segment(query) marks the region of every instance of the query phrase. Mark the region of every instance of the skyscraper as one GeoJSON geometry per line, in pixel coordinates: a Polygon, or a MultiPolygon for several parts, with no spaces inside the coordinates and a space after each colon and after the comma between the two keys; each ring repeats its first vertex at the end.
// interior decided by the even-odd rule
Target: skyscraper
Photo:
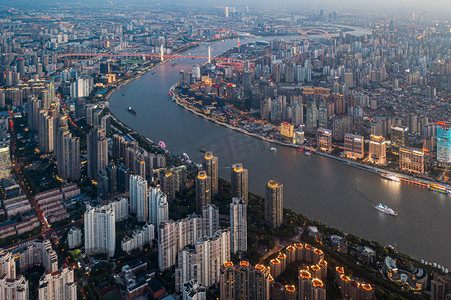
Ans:
{"type": "Polygon", "coordinates": [[[272,228],[278,228],[282,224],[283,220],[283,185],[278,183],[275,179],[270,179],[266,185],[265,202],[265,221],[269,223],[272,228]]]}
{"type": "Polygon", "coordinates": [[[53,151],[54,145],[54,140],[53,117],[48,114],[46,110],[40,110],[38,120],[38,137],[39,149],[43,152],[49,153],[53,151]]]}
{"type": "Polygon", "coordinates": [[[210,189],[211,185],[210,180],[211,182],[211,178],[208,176],[206,171],[200,170],[196,178],[196,211],[199,215],[201,213],[202,207],[211,204],[211,191],[210,189]]]}
{"type": "Polygon", "coordinates": [[[205,153],[203,164],[203,168],[206,172],[207,176],[210,177],[210,185],[209,190],[211,191],[211,195],[216,195],[218,191],[218,157],[213,156],[213,154],[210,150],[205,153]]]}
{"type": "Polygon", "coordinates": [[[440,165],[445,166],[451,166],[451,122],[437,122],[437,160],[440,165]]]}
{"type": "Polygon", "coordinates": [[[231,189],[232,197],[235,197],[243,199],[246,201],[248,200],[248,170],[244,168],[243,167],[241,163],[237,163],[233,165],[232,164],[231,173],[231,189]]]}
{"type": "Polygon", "coordinates": [[[65,130],[58,132],[58,140],[59,148],[57,152],[57,166],[58,176],[64,179],[68,179],[77,180],[80,178],[80,141],[78,137],[72,137],[72,135],[69,131],[65,130]]]}
{"type": "Polygon", "coordinates": [[[137,222],[145,222],[149,220],[149,206],[147,181],[142,177],[138,175],[130,175],[130,213],[137,213],[137,222]]]}
{"type": "Polygon", "coordinates": [[[239,300],[245,299],[246,300],[270,300],[270,284],[273,280],[270,274],[269,268],[262,265],[251,266],[249,262],[245,261],[241,261],[236,267],[232,262],[225,262],[221,267],[220,290],[220,299],[239,300]]]}
{"type": "Polygon", "coordinates": [[[173,200],[175,199],[176,187],[176,179],[177,179],[173,171],[171,170],[163,170],[161,176],[161,187],[162,191],[167,195],[168,200],[173,200]]]}
{"type": "Polygon", "coordinates": [[[85,251],[87,254],[92,253],[105,253],[110,257],[114,256],[116,240],[115,221],[115,213],[113,209],[100,208],[92,207],[88,205],[85,212],[84,217],[85,247],[85,251]]]}
{"type": "Polygon", "coordinates": [[[88,134],[87,139],[87,172],[88,178],[95,178],[98,172],[104,169],[108,163],[108,142],[105,136],[105,130],[100,128],[96,127],[88,134]]]}
{"type": "Polygon", "coordinates": [[[247,203],[243,199],[237,198],[233,198],[232,202],[230,205],[230,212],[231,244],[231,253],[243,252],[247,252],[247,203]]]}
{"type": "Polygon", "coordinates": [[[149,220],[153,225],[159,226],[161,222],[166,222],[168,219],[168,205],[167,196],[163,193],[159,187],[151,187],[149,190],[149,220]]]}

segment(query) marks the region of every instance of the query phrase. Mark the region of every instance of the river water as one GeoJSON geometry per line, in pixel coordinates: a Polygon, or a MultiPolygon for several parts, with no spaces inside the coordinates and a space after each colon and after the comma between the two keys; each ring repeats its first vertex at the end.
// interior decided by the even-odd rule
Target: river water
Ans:
{"type": "MultiPolygon", "coordinates": [[[[230,180],[230,166],[236,162],[241,162],[249,171],[249,190],[263,195],[265,184],[269,178],[275,178],[284,185],[284,206],[311,218],[364,238],[377,241],[385,245],[396,245],[398,250],[418,258],[451,267],[451,226],[449,226],[451,213],[451,197],[431,192],[425,189],[407,184],[388,181],[375,174],[346,165],[341,162],[316,155],[309,157],[289,147],[276,146],[277,152],[270,151],[271,144],[213,123],[191,113],[168,100],[168,90],[178,79],[180,70],[190,71],[194,65],[204,63],[200,60],[179,58],[170,62],[124,86],[110,98],[110,108],[113,114],[128,126],[154,141],[164,141],[171,152],[175,154],[187,153],[193,161],[200,162],[203,154],[199,150],[212,150],[219,159],[219,176],[230,180]],[[374,208],[378,203],[386,204],[399,213],[397,217],[385,215],[374,208]],[[126,110],[130,105],[138,112],[135,116],[126,110]]],[[[211,44],[213,56],[224,52],[237,44],[236,39],[211,44]]],[[[207,56],[206,45],[187,51],[194,56],[207,56]]]]}

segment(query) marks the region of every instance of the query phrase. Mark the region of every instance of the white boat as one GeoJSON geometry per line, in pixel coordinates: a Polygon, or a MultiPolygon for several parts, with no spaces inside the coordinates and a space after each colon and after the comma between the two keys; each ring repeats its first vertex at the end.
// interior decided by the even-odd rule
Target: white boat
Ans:
{"type": "Polygon", "coordinates": [[[276,151],[278,150],[274,147],[272,147],[268,150],[272,151],[276,151]]]}
{"type": "Polygon", "coordinates": [[[398,178],[396,175],[391,174],[387,173],[389,174],[381,174],[381,176],[382,178],[396,182],[400,182],[399,176],[398,178]]]}
{"type": "Polygon", "coordinates": [[[380,211],[386,214],[393,216],[397,216],[399,214],[396,212],[392,209],[388,207],[387,206],[380,203],[375,207],[375,208],[380,211]]]}
{"type": "Polygon", "coordinates": [[[312,155],[312,151],[308,151],[304,152],[305,155],[310,156],[312,155]]]}

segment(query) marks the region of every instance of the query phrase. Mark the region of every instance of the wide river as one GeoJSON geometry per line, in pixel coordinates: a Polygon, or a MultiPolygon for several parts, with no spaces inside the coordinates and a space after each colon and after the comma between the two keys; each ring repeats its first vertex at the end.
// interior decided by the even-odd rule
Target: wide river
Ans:
{"type": "MultiPolygon", "coordinates": [[[[269,178],[275,178],[284,185],[284,206],[311,218],[353,234],[388,245],[396,245],[398,250],[418,258],[451,267],[451,197],[431,192],[425,189],[406,184],[388,181],[375,174],[348,166],[338,161],[317,155],[309,157],[289,147],[276,146],[277,152],[270,151],[271,144],[215,124],[191,113],[168,100],[168,89],[178,80],[180,70],[190,71],[195,64],[202,64],[203,60],[178,58],[120,88],[110,99],[110,108],[113,114],[125,124],[145,136],[155,141],[164,141],[171,152],[176,154],[187,153],[193,161],[200,162],[203,154],[199,150],[212,150],[219,159],[219,176],[230,180],[230,166],[236,162],[241,162],[249,171],[249,190],[263,195],[265,184],[269,178]],[[385,215],[374,208],[378,203],[386,204],[399,213],[397,217],[385,215]],[[135,116],[126,110],[130,105],[138,112],[135,116]]],[[[237,44],[236,40],[211,43],[212,55],[219,55],[237,44]]],[[[188,51],[194,56],[207,56],[206,45],[188,51]]]]}

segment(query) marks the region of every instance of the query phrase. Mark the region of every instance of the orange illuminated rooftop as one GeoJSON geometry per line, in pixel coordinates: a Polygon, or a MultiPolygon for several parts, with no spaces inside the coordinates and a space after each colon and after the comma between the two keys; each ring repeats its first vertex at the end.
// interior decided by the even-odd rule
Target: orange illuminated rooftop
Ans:
{"type": "Polygon", "coordinates": [[[295,247],[294,247],[291,245],[290,245],[285,249],[290,252],[291,252],[295,251],[295,247]]]}
{"type": "Polygon", "coordinates": [[[260,264],[258,264],[254,267],[257,269],[264,271],[266,268],[266,267],[260,264]]]}
{"type": "Polygon", "coordinates": [[[310,268],[312,271],[316,271],[315,272],[320,270],[321,268],[317,265],[312,265],[314,266],[310,266],[310,268]]]}
{"type": "Polygon", "coordinates": [[[273,282],[274,280],[272,276],[270,274],[269,276],[269,282],[273,282]]]}
{"type": "Polygon", "coordinates": [[[340,276],[341,280],[348,282],[350,281],[350,278],[344,275],[342,275],[340,276]]]}
{"type": "Polygon", "coordinates": [[[362,284],[362,288],[368,291],[372,290],[372,286],[369,284],[362,284]]]}
{"type": "Polygon", "coordinates": [[[314,253],[318,255],[322,255],[323,253],[320,249],[316,249],[315,248],[314,253]]]}
{"type": "Polygon", "coordinates": [[[276,265],[280,264],[280,261],[276,258],[277,259],[272,259],[270,262],[271,264],[276,265]]]}
{"type": "Polygon", "coordinates": [[[288,292],[295,292],[296,290],[294,285],[286,285],[285,288],[288,292]]]}
{"type": "Polygon", "coordinates": [[[205,154],[205,159],[210,160],[213,158],[213,153],[211,151],[207,151],[205,154]]]}
{"type": "Polygon", "coordinates": [[[249,266],[250,265],[248,261],[240,261],[240,266],[249,266]]]}
{"type": "Polygon", "coordinates": [[[230,267],[234,265],[233,262],[229,261],[230,262],[224,262],[223,266],[224,264],[224,267],[228,268],[226,267],[230,267]]]}
{"type": "Polygon", "coordinates": [[[319,279],[315,278],[316,279],[312,279],[312,283],[314,287],[322,287],[324,286],[323,282],[319,279]]]}
{"type": "Polygon", "coordinates": [[[302,243],[297,243],[293,245],[298,249],[303,249],[304,247],[302,243]]]}
{"type": "Polygon", "coordinates": [[[323,260],[322,260],[317,264],[322,267],[326,267],[327,265],[327,261],[323,260]]]}
{"type": "Polygon", "coordinates": [[[285,260],[286,259],[286,255],[283,253],[279,253],[278,257],[276,257],[280,260],[285,260]]]}
{"type": "Polygon", "coordinates": [[[336,272],[340,274],[344,274],[344,268],[342,267],[337,266],[336,268],[336,272]]]}
{"type": "Polygon", "coordinates": [[[311,245],[307,244],[304,245],[305,249],[310,250],[312,250],[313,247],[311,245]]]}
{"type": "Polygon", "coordinates": [[[272,179],[268,181],[268,187],[272,188],[276,188],[278,185],[277,181],[274,179],[272,179]]]}
{"type": "Polygon", "coordinates": [[[299,276],[304,279],[308,279],[311,278],[311,274],[307,271],[306,270],[302,270],[299,272],[299,276]]]}
{"type": "Polygon", "coordinates": [[[234,171],[237,172],[241,172],[243,169],[242,164],[238,163],[236,164],[234,164],[233,167],[234,171]]]}
{"type": "Polygon", "coordinates": [[[207,178],[207,174],[206,171],[202,171],[204,170],[198,172],[198,179],[201,179],[202,180],[207,178]]]}

